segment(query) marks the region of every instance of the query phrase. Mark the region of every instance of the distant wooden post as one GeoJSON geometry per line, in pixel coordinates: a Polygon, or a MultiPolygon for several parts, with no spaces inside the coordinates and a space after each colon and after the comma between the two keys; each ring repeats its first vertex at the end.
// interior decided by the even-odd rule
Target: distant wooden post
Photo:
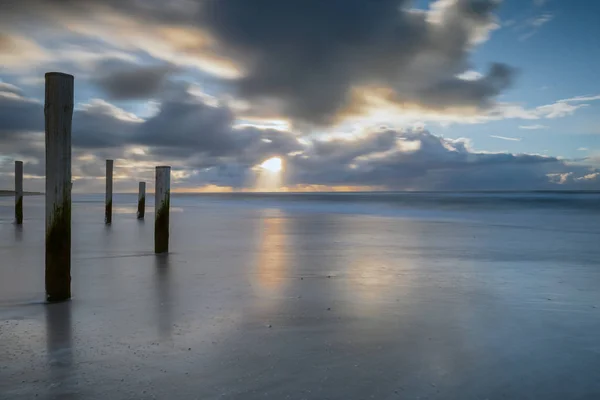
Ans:
{"type": "Polygon", "coordinates": [[[15,161],[15,223],[20,226],[23,222],[23,161],[15,161]]]}
{"type": "Polygon", "coordinates": [[[71,129],[73,112],[74,84],[74,77],[63,73],[51,72],[45,74],[45,105],[44,109],[45,119],[46,173],[46,185],[45,189],[46,203],[45,278],[46,299],[50,302],[68,300],[71,296],[70,284],[71,250],[71,129]]]}
{"type": "Polygon", "coordinates": [[[112,224],[112,205],[113,183],[113,160],[106,160],[106,183],[105,206],[105,224],[112,224]]]}
{"type": "Polygon", "coordinates": [[[138,204],[137,213],[137,218],[140,219],[144,219],[145,213],[145,207],[146,187],[146,183],[144,182],[139,182],[138,204]]]}
{"type": "Polygon", "coordinates": [[[156,166],[155,183],[155,231],[154,235],[155,241],[155,253],[164,253],[168,252],[169,242],[169,219],[170,197],[170,166],[156,166]]]}

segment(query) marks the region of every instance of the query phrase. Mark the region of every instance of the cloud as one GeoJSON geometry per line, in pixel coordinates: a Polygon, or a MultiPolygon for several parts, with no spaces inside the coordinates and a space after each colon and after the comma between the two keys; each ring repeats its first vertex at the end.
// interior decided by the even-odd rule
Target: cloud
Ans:
{"type": "Polygon", "coordinates": [[[535,109],[535,113],[539,116],[550,119],[559,118],[571,115],[577,110],[583,108],[590,106],[586,104],[573,105],[567,102],[560,101],[553,104],[541,106],[535,109]]]}
{"type": "Polygon", "coordinates": [[[587,151],[590,149],[586,147],[581,147],[576,150],[581,151],[587,151]]]}
{"type": "Polygon", "coordinates": [[[98,99],[94,99],[89,103],[78,106],[74,113],[73,120],[72,137],[74,146],[87,149],[117,148],[131,143],[131,139],[135,131],[143,121],[138,117],[119,108],[103,100],[98,99]]]}
{"type": "Polygon", "coordinates": [[[582,182],[592,182],[599,181],[600,179],[600,173],[596,172],[594,173],[588,174],[582,177],[578,177],[574,179],[577,181],[582,182]]]}
{"type": "MultiPolygon", "coordinates": [[[[209,106],[202,97],[193,95],[183,86],[176,91],[165,93],[158,106],[156,113],[145,119],[139,117],[101,99],[94,99],[88,103],[76,105],[73,120],[73,150],[86,157],[74,163],[85,174],[98,169],[90,165],[100,162],[105,158],[127,157],[127,161],[141,165],[152,160],[172,161],[179,167],[188,169],[218,167],[222,170],[226,164],[239,164],[241,168],[250,168],[269,157],[300,150],[302,146],[295,135],[284,130],[262,129],[252,126],[236,126],[235,114],[226,106],[209,106]]],[[[10,154],[21,157],[30,154],[26,150],[36,149],[35,158],[42,159],[44,146],[43,105],[12,93],[0,94],[0,146],[10,154]]]]}
{"type": "Polygon", "coordinates": [[[490,135],[490,137],[503,140],[512,141],[520,141],[523,139],[519,138],[515,138],[502,136],[493,135],[490,135]]]}
{"type": "MultiPolygon", "coordinates": [[[[19,37],[19,22],[36,21],[36,25],[65,39],[68,44],[51,49],[70,68],[76,65],[77,78],[96,82],[110,101],[157,97],[181,65],[192,66],[212,74],[219,80],[218,87],[247,105],[243,117],[291,120],[296,127],[305,129],[304,123],[337,124],[346,119],[366,116],[369,124],[376,117],[387,123],[388,116],[381,112],[380,103],[387,103],[390,111],[415,116],[404,119],[445,123],[480,123],[506,118],[531,119],[560,118],[571,115],[587,105],[579,103],[597,100],[595,96],[568,99],[533,109],[496,101],[513,84],[517,71],[502,63],[492,63],[486,72],[473,71],[469,57],[473,49],[499,27],[494,14],[500,2],[493,0],[440,0],[433,2],[429,10],[412,9],[408,0],[380,0],[376,5],[360,0],[318,2],[261,0],[265,7],[254,7],[241,0],[190,0],[151,4],[132,0],[116,1],[89,0],[58,2],[32,0],[13,3],[0,19],[14,37],[19,37]],[[101,71],[101,77],[90,75],[91,71],[101,71]]],[[[530,20],[530,26],[541,26],[550,17],[542,15],[530,20]]],[[[57,59],[47,65],[62,66],[57,59]]],[[[36,38],[36,29],[26,32],[36,38]]]]}
{"type": "Polygon", "coordinates": [[[554,19],[554,15],[547,12],[545,12],[535,17],[529,19],[524,23],[524,27],[529,29],[529,31],[521,35],[519,38],[520,41],[524,41],[528,39],[537,33],[541,27],[554,19]]]}
{"type": "MultiPolygon", "coordinates": [[[[506,116],[507,117],[516,117],[524,119],[538,119],[543,118],[548,119],[563,118],[574,114],[577,110],[591,106],[590,104],[582,102],[590,102],[600,100],[600,95],[594,96],[579,96],[571,98],[559,100],[553,103],[536,107],[533,109],[528,110],[514,105],[509,105],[510,109],[506,116]],[[571,104],[573,103],[584,103],[582,104],[571,104]],[[514,112],[512,116],[510,112],[514,112]]],[[[539,128],[537,124],[535,128],[539,128]]]]}
{"type": "Polygon", "coordinates": [[[600,95],[592,95],[588,96],[578,96],[571,98],[560,100],[560,102],[578,102],[591,101],[595,101],[600,100],[600,95]]]}
{"type": "Polygon", "coordinates": [[[471,70],[469,70],[457,75],[457,79],[458,78],[462,80],[477,80],[482,79],[484,75],[477,71],[471,70]]]}
{"type": "Polygon", "coordinates": [[[533,130],[548,129],[548,126],[539,124],[534,124],[532,125],[521,125],[520,124],[519,129],[529,130],[533,130]]]}
{"type": "Polygon", "coordinates": [[[494,104],[490,101],[511,85],[514,73],[512,68],[503,64],[492,64],[488,74],[478,79],[461,79],[451,78],[437,83],[424,91],[421,95],[421,102],[433,108],[447,108],[474,107],[478,109],[488,109],[494,104]]]}
{"type": "MultiPolygon", "coordinates": [[[[561,100],[551,103],[531,108],[517,103],[498,102],[492,107],[485,111],[473,113],[466,109],[458,107],[446,109],[442,112],[413,104],[399,104],[393,99],[388,98],[392,95],[388,90],[366,90],[356,94],[359,98],[355,104],[361,104],[360,110],[348,110],[343,121],[335,126],[368,126],[376,124],[385,124],[395,126],[409,126],[415,123],[429,123],[433,122],[447,126],[451,124],[481,124],[499,120],[514,119],[530,121],[537,120],[563,118],[571,116],[581,109],[591,107],[591,103],[580,103],[588,100],[592,101],[597,99],[593,96],[583,96],[561,100]]],[[[535,128],[541,128],[542,124],[535,124],[535,128]]]]}
{"type": "Polygon", "coordinates": [[[32,65],[43,62],[50,58],[46,51],[33,41],[21,35],[11,34],[0,32],[0,58],[1,60],[0,71],[9,68],[28,68],[32,65]]]}
{"type": "Polygon", "coordinates": [[[138,65],[129,63],[125,64],[120,63],[117,67],[113,67],[107,66],[101,70],[107,70],[100,77],[95,79],[95,83],[107,94],[110,99],[119,100],[146,99],[155,96],[164,86],[167,81],[168,76],[176,70],[173,65],[138,65]]]}
{"type": "Polygon", "coordinates": [[[14,85],[0,81],[0,94],[3,94],[4,96],[13,95],[21,96],[23,94],[22,90],[18,87],[14,85]]]}
{"type": "Polygon", "coordinates": [[[389,98],[399,103],[413,103],[442,110],[450,106],[457,107],[483,108],[489,106],[493,98],[512,83],[513,72],[510,67],[500,64],[493,65],[487,75],[475,80],[458,79],[456,75],[466,71],[469,48],[486,39],[488,33],[497,27],[492,13],[496,5],[496,1],[441,0],[433,4],[429,12],[409,10],[407,1],[385,0],[374,2],[333,0],[329,2],[264,0],[260,8],[242,0],[206,1],[204,23],[226,52],[232,55],[247,71],[245,76],[236,81],[241,95],[251,101],[275,99],[280,103],[282,114],[298,120],[328,124],[347,108],[360,109],[359,105],[351,105],[353,90],[366,86],[391,89],[389,98]]]}
{"type": "Polygon", "coordinates": [[[43,109],[40,102],[24,97],[20,93],[20,89],[13,85],[2,84],[0,87],[0,133],[3,138],[24,132],[39,131],[43,126],[43,109]]]}
{"type": "MultiPolygon", "coordinates": [[[[294,188],[371,187],[404,190],[449,190],[587,188],[599,187],[600,181],[588,177],[598,172],[593,166],[569,162],[561,159],[533,154],[492,153],[474,150],[467,139],[449,139],[438,136],[420,127],[412,129],[366,128],[352,133],[344,132],[337,136],[303,136],[281,129],[262,129],[249,125],[238,125],[234,111],[222,102],[211,106],[193,90],[181,85],[178,90],[161,94],[156,112],[146,118],[142,118],[103,100],[97,99],[76,106],[73,123],[73,173],[77,190],[100,190],[104,158],[114,158],[118,166],[117,181],[119,190],[135,188],[135,180],[152,181],[153,165],[165,163],[173,166],[174,188],[196,188],[211,185],[222,187],[251,188],[256,177],[255,166],[273,156],[283,157],[286,165],[285,184],[294,188]]],[[[0,140],[5,159],[18,158],[26,160],[26,170],[43,184],[44,164],[43,105],[16,93],[19,88],[4,85],[9,89],[0,96],[1,129],[0,140]]],[[[5,182],[11,171],[10,163],[0,165],[0,182],[5,182]]],[[[497,136],[501,139],[517,139],[497,136]]]]}
{"type": "Polygon", "coordinates": [[[554,17],[551,13],[545,13],[531,20],[531,22],[530,22],[532,26],[538,28],[551,21],[554,17]]]}
{"type": "MultiPolygon", "coordinates": [[[[375,2],[360,0],[260,0],[260,6],[244,0],[193,0],[169,2],[108,1],[90,0],[58,2],[32,0],[25,2],[15,2],[7,9],[5,23],[18,27],[15,21],[35,20],[59,30],[66,28],[71,32],[104,40],[112,46],[145,51],[154,57],[179,65],[192,65],[228,80],[236,94],[256,106],[265,103],[280,116],[314,124],[330,124],[348,109],[361,110],[360,104],[354,105],[354,92],[364,87],[388,88],[393,93],[390,99],[403,104],[411,104],[444,112],[450,108],[461,108],[473,114],[492,107],[496,97],[513,83],[515,70],[501,63],[494,63],[485,75],[472,79],[461,79],[461,74],[469,70],[471,49],[487,39],[492,31],[498,28],[494,13],[500,3],[496,0],[438,0],[426,11],[411,8],[409,0],[379,0],[375,2]]],[[[131,83],[132,79],[124,79],[134,88],[121,87],[122,80],[107,76],[103,85],[114,99],[136,96],[144,86],[131,83]]],[[[162,75],[153,70],[148,82],[156,82],[162,75]]],[[[149,96],[153,91],[151,87],[139,96],[149,96]]]]}
{"type": "Polygon", "coordinates": [[[0,160],[11,160],[4,168],[12,171],[12,163],[11,156],[17,156],[24,161],[28,171],[33,170],[45,154],[44,141],[44,134],[40,130],[43,126],[43,108],[40,102],[22,96],[20,89],[13,85],[0,83],[0,147],[2,151],[0,155],[0,160]]]}
{"type": "Polygon", "coordinates": [[[373,185],[402,190],[458,190],[517,189],[525,190],[550,188],[561,183],[554,181],[554,174],[572,173],[581,175],[588,173],[586,168],[570,167],[558,158],[529,154],[491,153],[474,151],[464,139],[453,140],[439,137],[425,130],[414,130],[398,131],[384,130],[371,132],[354,140],[338,140],[321,143],[316,142],[302,154],[288,158],[287,163],[294,172],[290,178],[295,184],[319,184],[330,185],[339,184],[348,186],[373,185]],[[407,141],[412,146],[403,146],[407,141]]]}
{"type": "Polygon", "coordinates": [[[223,106],[214,107],[206,104],[203,99],[189,94],[181,94],[163,101],[157,114],[140,125],[131,140],[135,144],[152,148],[151,153],[160,156],[175,156],[187,159],[188,165],[199,167],[215,166],[226,159],[250,167],[271,156],[299,150],[301,146],[295,136],[289,132],[272,129],[260,129],[250,126],[235,128],[235,116],[230,108],[223,106]]]}
{"type": "MultiPolygon", "coordinates": [[[[532,109],[527,109],[515,104],[507,103],[496,106],[488,115],[491,119],[498,118],[514,118],[534,120],[537,119],[551,119],[562,118],[573,115],[577,110],[592,106],[588,103],[578,104],[571,103],[581,103],[585,101],[591,102],[592,101],[600,100],[600,96],[579,96],[560,100],[553,103],[539,106],[532,109]]],[[[534,125],[536,129],[541,129],[543,125],[534,125]]]]}

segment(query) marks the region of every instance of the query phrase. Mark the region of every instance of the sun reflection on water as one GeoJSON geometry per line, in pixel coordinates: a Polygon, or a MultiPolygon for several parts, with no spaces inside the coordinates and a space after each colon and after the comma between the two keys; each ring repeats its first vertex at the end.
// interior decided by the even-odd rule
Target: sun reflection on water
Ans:
{"type": "Polygon", "coordinates": [[[260,240],[258,249],[257,264],[257,272],[256,279],[261,289],[267,290],[271,295],[277,294],[283,289],[283,285],[288,268],[287,261],[287,244],[285,229],[286,219],[281,215],[281,211],[265,210],[269,212],[261,221],[260,226],[260,240]]]}

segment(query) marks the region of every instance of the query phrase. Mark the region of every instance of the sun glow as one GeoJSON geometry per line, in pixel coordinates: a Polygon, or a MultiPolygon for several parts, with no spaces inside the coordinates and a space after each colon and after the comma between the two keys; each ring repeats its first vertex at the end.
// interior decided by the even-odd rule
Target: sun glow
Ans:
{"type": "Polygon", "coordinates": [[[278,157],[273,157],[269,159],[260,164],[260,167],[271,172],[276,173],[281,172],[283,168],[282,158],[278,157]]]}
{"type": "Polygon", "coordinates": [[[283,182],[283,172],[284,168],[283,161],[280,157],[271,157],[255,167],[256,177],[255,189],[258,191],[278,191],[281,189],[283,182]]]}

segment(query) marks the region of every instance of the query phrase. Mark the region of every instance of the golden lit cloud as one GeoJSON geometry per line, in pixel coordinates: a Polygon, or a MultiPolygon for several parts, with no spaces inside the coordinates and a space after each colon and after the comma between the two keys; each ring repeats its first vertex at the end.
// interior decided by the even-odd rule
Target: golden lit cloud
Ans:
{"type": "Polygon", "coordinates": [[[353,89],[351,99],[347,106],[340,113],[338,122],[347,125],[354,124],[358,127],[375,125],[379,123],[387,123],[397,126],[407,126],[421,121],[436,122],[477,123],[487,121],[489,117],[477,107],[469,106],[447,106],[442,108],[428,107],[421,104],[400,99],[394,90],[383,87],[364,86],[353,89]]]}
{"type": "Polygon", "coordinates": [[[229,59],[221,55],[213,48],[214,42],[206,32],[198,28],[160,24],[149,24],[145,21],[101,9],[88,18],[76,18],[64,21],[65,27],[74,33],[102,40],[113,46],[126,50],[142,50],[154,57],[176,65],[195,67],[221,78],[231,79],[237,78],[243,75],[241,67],[229,59]]]}
{"type": "Polygon", "coordinates": [[[51,59],[49,53],[32,40],[19,35],[11,35],[0,33],[0,68],[19,68],[20,71],[33,67],[41,63],[46,62],[51,59]]]}

